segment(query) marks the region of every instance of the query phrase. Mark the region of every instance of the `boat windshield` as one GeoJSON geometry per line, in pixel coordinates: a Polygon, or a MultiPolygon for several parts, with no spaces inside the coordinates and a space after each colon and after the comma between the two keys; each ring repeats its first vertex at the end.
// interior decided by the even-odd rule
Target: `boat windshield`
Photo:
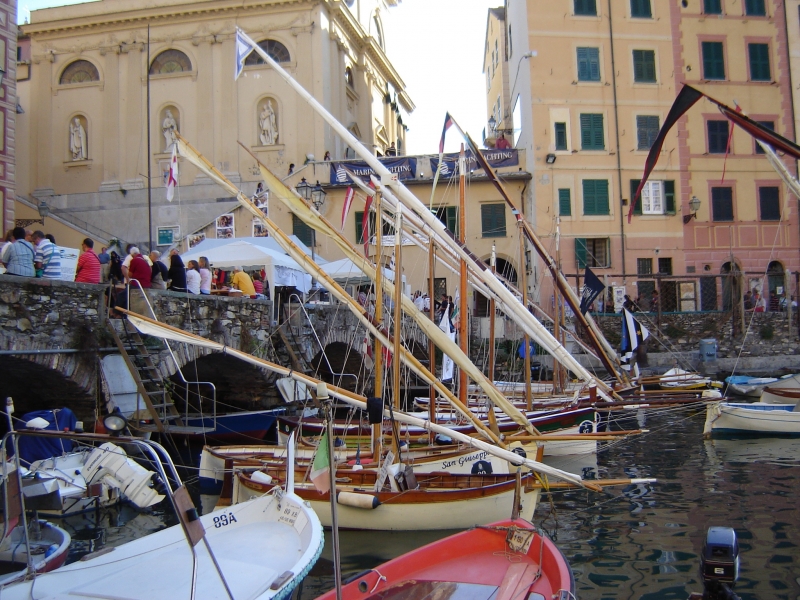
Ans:
{"type": "Polygon", "coordinates": [[[385,589],[369,597],[368,600],[430,600],[434,599],[439,600],[491,600],[496,597],[498,587],[492,585],[452,582],[430,581],[416,581],[412,580],[403,582],[385,589]]]}

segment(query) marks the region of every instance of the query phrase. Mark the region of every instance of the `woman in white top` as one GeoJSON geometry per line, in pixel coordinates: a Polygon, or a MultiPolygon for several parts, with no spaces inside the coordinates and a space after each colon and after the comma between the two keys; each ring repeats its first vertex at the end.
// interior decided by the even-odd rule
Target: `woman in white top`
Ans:
{"type": "Polygon", "coordinates": [[[190,260],[187,265],[186,276],[186,283],[188,292],[194,294],[200,294],[201,276],[199,270],[198,264],[195,260],[190,260]]]}
{"type": "Polygon", "coordinates": [[[199,257],[199,266],[200,282],[199,293],[209,295],[211,290],[212,274],[210,269],[207,257],[199,257]]]}

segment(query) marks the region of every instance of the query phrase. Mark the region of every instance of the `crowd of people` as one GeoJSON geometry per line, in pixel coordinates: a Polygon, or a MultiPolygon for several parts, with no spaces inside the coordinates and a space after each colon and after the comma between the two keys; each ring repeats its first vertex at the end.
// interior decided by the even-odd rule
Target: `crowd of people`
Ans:
{"type": "Polygon", "coordinates": [[[61,255],[56,245],[54,237],[39,230],[31,231],[18,226],[6,233],[4,244],[0,250],[0,262],[4,266],[6,274],[27,277],[35,277],[53,279],[61,279],[61,255]]]}

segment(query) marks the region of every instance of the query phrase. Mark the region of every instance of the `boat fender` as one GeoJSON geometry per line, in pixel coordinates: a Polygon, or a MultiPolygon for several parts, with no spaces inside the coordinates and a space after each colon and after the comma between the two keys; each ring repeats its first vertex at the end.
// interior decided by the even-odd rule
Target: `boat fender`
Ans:
{"type": "Polygon", "coordinates": [[[376,508],[381,505],[379,498],[373,495],[342,491],[337,493],[337,503],[351,507],[371,510],[376,508]]]}
{"type": "Polygon", "coordinates": [[[51,556],[59,549],[59,545],[57,544],[52,544],[46,549],[45,554],[45,558],[47,558],[51,556]]]}
{"type": "Polygon", "coordinates": [[[256,471],[251,474],[251,480],[258,483],[263,484],[271,484],[273,479],[269,474],[260,471],[256,471]]]}
{"type": "Polygon", "coordinates": [[[356,464],[352,466],[352,471],[359,471],[363,470],[363,466],[359,464],[356,464]]]}

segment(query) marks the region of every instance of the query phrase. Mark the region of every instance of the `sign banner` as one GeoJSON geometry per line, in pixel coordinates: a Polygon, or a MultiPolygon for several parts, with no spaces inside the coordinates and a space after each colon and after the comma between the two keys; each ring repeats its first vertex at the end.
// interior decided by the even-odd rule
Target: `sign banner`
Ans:
{"type": "MultiPolygon", "coordinates": [[[[482,155],[493,169],[504,167],[510,167],[519,165],[518,149],[501,149],[499,150],[491,150],[481,151],[482,155]]],[[[444,154],[440,173],[440,177],[451,177],[458,174],[458,153],[444,154]]],[[[471,150],[467,150],[465,153],[467,171],[471,171],[480,168],[471,150]]],[[[432,157],[430,160],[431,169],[434,174],[439,165],[439,161],[438,157],[432,157]]]]}
{"type": "MultiPolygon", "coordinates": [[[[351,161],[347,162],[330,162],[330,183],[337,184],[352,183],[352,179],[348,176],[347,169],[369,183],[370,175],[375,175],[375,171],[363,161],[351,161]]],[[[383,158],[379,160],[389,171],[396,174],[400,180],[407,179],[413,179],[416,177],[417,163],[417,159],[408,157],[390,158],[383,158]]]]}

